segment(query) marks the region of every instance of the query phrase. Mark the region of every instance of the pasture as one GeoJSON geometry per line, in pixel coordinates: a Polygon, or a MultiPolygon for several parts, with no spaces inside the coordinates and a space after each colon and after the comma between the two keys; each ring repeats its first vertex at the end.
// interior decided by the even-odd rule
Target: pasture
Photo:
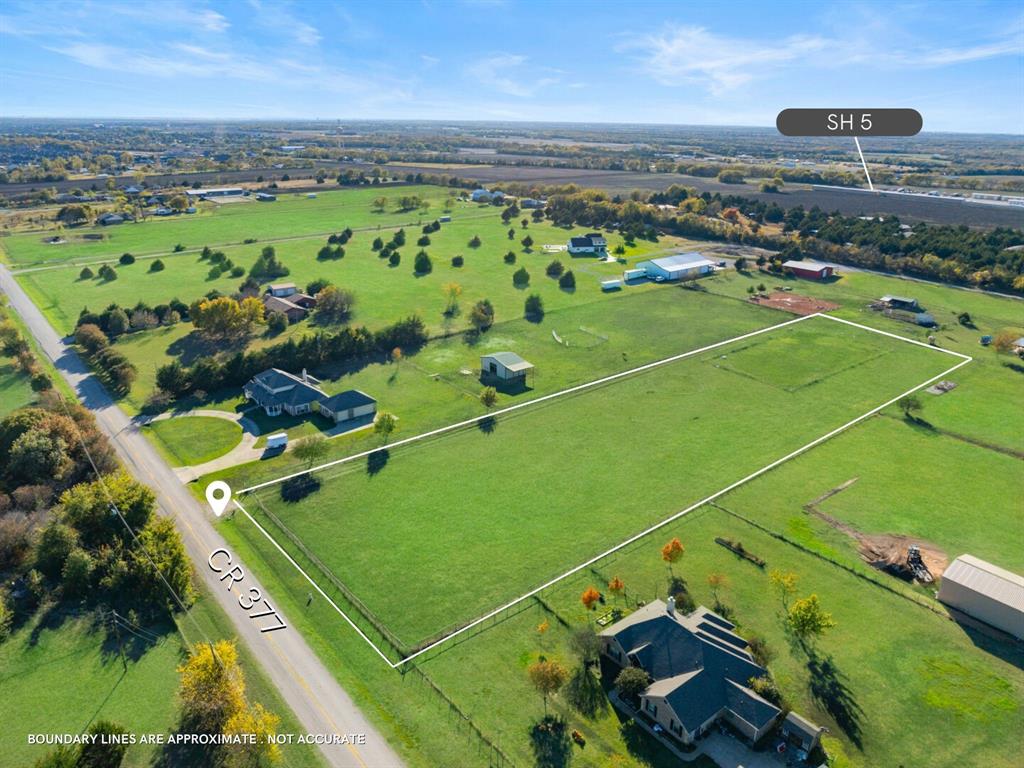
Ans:
{"type": "Polygon", "coordinates": [[[300,540],[409,646],[481,614],[758,469],[955,364],[955,358],[820,318],[810,319],[657,368],[457,431],[331,468],[316,476],[319,488],[297,502],[287,484],[265,488],[247,508],[266,509],[300,540]],[[733,372],[728,362],[764,345],[780,351],[762,358],[761,378],[733,372]],[[787,362],[783,351],[788,345],[809,346],[816,352],[787,362]],[[408,584],[428,598],[409,609],[408,584]],[[796,367],[803,386],[786,389],[796,367]],[[630,439],[640,431],[645,436],[639,444],[630,439]]]}

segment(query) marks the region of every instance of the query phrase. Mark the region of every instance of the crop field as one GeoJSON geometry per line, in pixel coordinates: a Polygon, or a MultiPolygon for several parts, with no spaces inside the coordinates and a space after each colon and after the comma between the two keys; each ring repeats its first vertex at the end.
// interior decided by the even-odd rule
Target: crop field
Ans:
{"type": "Polygon", "coordinates": [[[298,538],[402,640],[410,645],[473,618],[779,458],[954,365],[957,359],[819,317],[769,332],[449,434],[373,454],[368,459],[339,465],[315,476],[318,488],[297,502],[288,484],[267,487],[249,507],[264,509],[298,538]],[[761,361],[757,377],[734,372],[728,363],[750,355],[761,361]],[[812,347],[816,353],[787,360],[784,351],[791,345],[812,347]],[[431,597],[409,608],[408,585],[431,597]],[[645,434],[641,444],[629,439],[640,430],[645,434]]]}

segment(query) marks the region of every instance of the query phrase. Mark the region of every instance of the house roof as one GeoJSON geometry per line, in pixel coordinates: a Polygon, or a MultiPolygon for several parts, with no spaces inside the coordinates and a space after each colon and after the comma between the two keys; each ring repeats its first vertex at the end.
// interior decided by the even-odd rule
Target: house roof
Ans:
{"type": "Polygon", "coordinates": [[[822,270],[830,267],[830,265],[820,263],[815,261],[807,260],[788,260],[781,265],[785,268],[809,271],[822,271],[822,270]]]}
{"type": "Polygon", "coordinates": [[[670,271],[681,268],[694,268],[704,266],[714,266],[714,262],[707,260],[701,252],[686,252],[664,257],[653,259],[648,262],[643,262],[653,264],[662,269],[670,271]]]}
{"type": "Polygon", "coordinates": [[[296,288],[295,283],[291,282],[285,282],[281,283],[272,283],[268,285],[268,290],[273,291],[285,289],[290,288],[296,288]]]}
{"type": "Polygon", "coordinates": [[[956,558],[942,575],[942,580],[955,583],[1005,605],[1017,611],[1024,612],[1024,577],[1006,570],[968,554],[964,554],[956,558]]]}
{"type": "Polygon", "coordinates": [[[759,729],[778,715],[779,710],[745,686],[749,679],[766,675],[766,670],[754,662],[743,639],[734,633],[734,625],[703,606],[687,616],[668,612],[665,602],[655,600],[599,633],[604,637],[614,637],[632,660],[644,669],[655,680],[645,694],[664,697],[685,727],[692,732],[725,707],[759,729]]]}
{"type": "Polygon", "coordinates": [[[576,248],[591,247],[594,245],[592,239],[588,236],[584,236],[582,237],[571,237],[569,241],[569,245],[576,248]]]}
{"type": "Polygon", "coordinates": [[[358,390],[349,390],[334,395],[321,402],[320,407],[328,410],[334,412],[376,403],[375,399],[358,390]]]}
{"type": "Polygon", "coordinates": [[[256,374],[248,383],[257,385],[252,387],[252,391],[260,405],[299,405],[324,400],[328,396],[317,386],[295,375],[277,368],[271,368],[256,374]],[[270,390],[284,390],[279,392],[274,392],[270,390]]]}
{"type": "Polygon", "coordinates": [[[789,712],[785,718],[785,722],[791,731],[799,732],[812,740],[818,736],[823,729],[805,718],[794,712],[789,712]]]}
{"type": "Polygon", "coordinates": [[[1024,337],[1020,337],[1022,338],[1019,338],[1013,342],[1013,346],[1020,347],[1024,346],[1024,337]]]}
{"type": "Polygon", "coordinates": [[[293,311],[300,311],[304,313],[309,312],[306,308],[301,306],[286,298],[274,296],[270,294],[266,294],[262,297],[262,301],[267,312],[276,312],[287,313],[293,311]]]}
{"type": "Polygon", "coordinates": [[[894,302],[908,304],[917,304],[916,299],[906,297],[890,295],[884,295],[880,300],[887,303],[894,302]]]}
{"type": "Polygon", "coordinates": [[[524,371],[534,367],[533,365],[513,352],[499,352],[486,355],[482,357],[492,359],[499,363],[509,370],[514,371],[524,371]]]}

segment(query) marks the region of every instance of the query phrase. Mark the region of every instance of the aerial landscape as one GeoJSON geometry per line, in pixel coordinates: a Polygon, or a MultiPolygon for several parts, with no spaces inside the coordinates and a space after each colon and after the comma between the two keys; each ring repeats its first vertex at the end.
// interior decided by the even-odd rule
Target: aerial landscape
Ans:
{"type": "Polygon", "coordinates": [[[0,768],[127,766],[784,768],[1019,766],[1024,730],[1024,15],[1007,3],[739,3],[727,16],[717,7],[456,0],[428,3],[58,0],[46,6],[14,0],[0,7],[0,442],[0,768]],[[807,119],[796,129],[780,113],[793,107],[807,119]]]}

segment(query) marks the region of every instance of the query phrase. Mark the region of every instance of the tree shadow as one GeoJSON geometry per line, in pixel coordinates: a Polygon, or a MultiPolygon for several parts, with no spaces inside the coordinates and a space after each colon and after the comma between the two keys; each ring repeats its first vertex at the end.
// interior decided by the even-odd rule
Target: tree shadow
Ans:
{"type": "Polygon", "coordinates": [[[546,715],[542,720],[532,726],[530,730],[531,745],[537,768],[565,768],[569,764],[572,754],[572,743],[564,720],[554,715],[546,715]]]}
{"type": "Polygon", "coordinates": [[[190,365],[202,358],[212,357],[222,353],[236,351],[245,347],[248,342],[248,337],[242,336],[230,339],[218,340],[209,339],[197,331],[193,331],[169,344],[166,350],[168,354],[179,359],[183,365],[190,365]]]}
{"type": "Polygon", "coordinates": [[[858,749],[862,748],[862,729],[861,722],[863,711],[844,681],[846,677],[839,669],[831,656],[822,658],[812,653],[807,665],[810,676],[809,688],[812,698],[830,714],[840,728],[858,749]]]}
{"type": "Polygon", "coordinates": [[[601,683],[589,664],[580,664],[577,668],[568,682],[565,689],[565,696],[570,705],[586,718],[593,719],[607,710],[609,705],[606,695],[601,683]]]}
{"type": "Polygon", "coordinates": [[[367,457],[366,473],[372,477],[376,475],[384,469],[388,462],[390,457],[389,451],[385,447],[371,452],[367,457]]]}
{"type": "Polygon", "coordinates": [[[477,428],[483,433],[489,435],[495,431],[498,424],[498,419],[494,416],[488,416],[481,419],[477,422],[477,428]]]}
{"type": "Polygon", "coordinates": [[[300,475],[288,479],[281,483],[280,494],[282,500],[289,503],[294,503],[302,500],[320,489],[321,483],[319,479],[307,472],[300,475]]]}

